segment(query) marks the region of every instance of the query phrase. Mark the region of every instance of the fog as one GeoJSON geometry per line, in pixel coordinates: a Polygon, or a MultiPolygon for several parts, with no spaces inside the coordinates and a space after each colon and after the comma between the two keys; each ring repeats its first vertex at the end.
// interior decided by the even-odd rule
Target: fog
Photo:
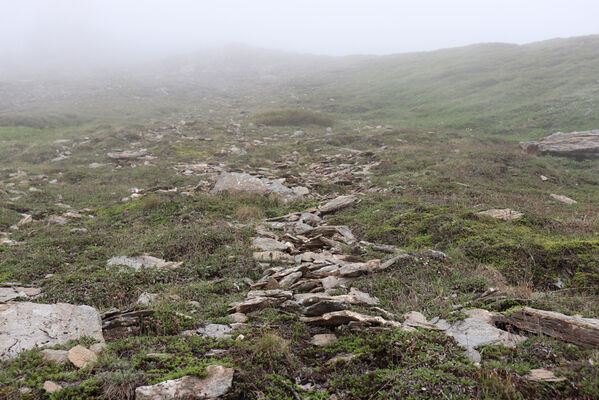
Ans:
{"type": "Polygon", "coordinates": [[[386,54],[429,50],[485,42],[525,43],[558,37],[566,37],[599,33],[599,2],[592,0],[414,0],[410,1],[392,0],[195,0],[0,0],[0,72],[11,70],[38,72],[48,68],[93,68],[129,64],[233,43],[305,53],[333,55],[364,54],[386,54]]]}

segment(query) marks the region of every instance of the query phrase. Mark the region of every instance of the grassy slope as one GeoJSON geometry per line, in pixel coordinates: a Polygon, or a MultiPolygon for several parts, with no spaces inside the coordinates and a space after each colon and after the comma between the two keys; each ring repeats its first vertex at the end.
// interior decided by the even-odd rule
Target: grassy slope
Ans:
{"type": "MultiPolygon", "coordinates": [[[[512,350],[494,346],[484,349],[482,368],[474,369],[451,340],[434,332],[358,334],[339,329],[340,342],[322,349],[307,345],[313,331],[297,321],[297,316],[268,311],[251,317],[244,342],[226,342],[180,337],[175,334],[205,322],[227,322],[227,303],[241,298],[248,289],[242,277],[259,278],[262,268],[252,260],[249,242],[258,219],[306,208],[314,203],[290,204],[249,196],[226,196],[157,194],[137,201],[121,202],[132,187],[147,188],[159,185],[194,186],[199,178],[174,174],[173,165],[179,162],[222,162],[244,169],[267,166],[270,161],[296,160],[289,172],[305,171],[326,155],[345,154],[345,147],[373,151],[381,164],[373,170],[373,185],[390,190],[386,195],[370,194],[358,205],[333,216],[330,221],[348,224],[360,238],[417,250],[435,248],[449,253],[452,263],[420,261],[397,266],[388,273],[355,281],[355,285],[379,297],[384,308],[398,314],[415,309],[431,316],[451,317],[450,308],[497,284],[505,285],[510,298],[501,304],[485,303],[476,306],[500,310],[521,304],[598,317],[599,253],[596,200],[599,196],[599,162],[521,155],[514,141],[562,130],[598,127],[596,105],[599,38],[593,37],[545,42],[526,46],[482,45],[422,54],[343,60],[335,73],[319,72],[300,79],[265,85],[253,77],[219,91],[196,80],[122,80],[121,86],[73,85],[67,97],[45,90],[47,97],[17,101],[24,88],[17,85],[14,101],[0,113],[7,126],[0,127],[0,190],[16,190],[25,193],[18,202],[8,200],[16,194],[0,192],[0,232],[21,219],[14,206],[27,207],[38,220],[13,233],[13,238],[27,244],[0,248],[0,280],[42,284],[44,295],[39,301],[65,301],[105,308],[131,306],[142,291],[161,293],[155,316],[144,325],[144,335],[113,342],[94,369],[81,371],[44,362],[37,351],[27,352],[14,361],[0,364],[0,398],[19,398],[18,387],[32,387],[31,398],[44,397],[41,387],[46,378],[73,385],[54,398],[127,398],[135,386],[202,372],[206,363],[222,363],[237,368],[232,398],[292,399],[292,388],[306,399],[328,399],[333,392],[352,399],[405,397],[428,398],[593,398],[599,395],[599,375],[588,359],[597,360],[597,353],[543,337],[532,339],[512,350]],[[331,113],[337,118],[331,134],[319,126],[252,126],[259,111],[296,105],[331,113]],[[122,273],[105,267],[106,259],[116,255],[145,253],[185,263],[179,271],[122,273]],[[159,157],[150,164],[116,169],[104,154],[116,148],[129,149],[134,142],[159,157]],[[60,201],[79,209],[91,206],[95,218],[71,221],[65,226],[47,226],[42,219],[65,211],[55,204],[60,201]],[[509,207],[526,212],[524,220],[508,223],[477,218],[474,212],[490,207],[509,207]],[[183,140],[169,128],[158,142],[139,134],[186,119],[182,134],[213,138],[212,142],[183,140]],[[535,384],[521,378],[529,369],[553,368],[569,380],[558,384],[535,384]],[[247,155],[220,154],[240,139],[226,128],[238,121],[247,155]],[[326,359],[343,351],[362,354],[356,361],[324,367],[326,359]],[[296,377],[324,386],[324,392],[304,392],[294,386],[296,377]],[[50,162],[63,149],[56,139],[73,139],[66,146],[74,152],[68,160],[50,162]],[[550,200],[549,193],[565,194],[580,201],[572,207],[550,200]],[[206,351],[221,347],[232,349],[225,356],[209,357],[206,351]],[[162,362],[147,357],[151,351],[175,354],[162,362]],[[31,179],[10,179],[8,173],[25,170],[31,179]],[[388,124],[395,129],[365,130],[364,125],[388,124]],[[557,276],[567,284],[565,291],[553,291],[557,276]],[[59,181],[55,185],[32,177],[39,173],[59,181]],[[96,170],[86,167],[93,162],[109,164],[96,170]],[[87,227],[88,233],[71,233],[72,227],[87,227]],[[236,229],[227,223],[249,223],[248,228],[236,229]],[[307,133],[301,138],[291,136],[298,127],[307,133]],[[92,141],[76,146],[86,135],[92,141]],[[33,185],[44,192],[29,192],[33,185]],[[540,173],[551,178],[542,183],[540,173]]],[[[320,193],[341,193],[356,187],[324,184],[313,189],[320,193]]]]}
{"type": "Polygon", "coordinates": [[[355,118],[384,120],[398,125],[431,129],[472,129],[478,133],[498,133],[509,134],[519,139],[538,137],[551,131],[595,128],[599,122],[599,82],[597,78],[599,71],[599,35],[568,39],[558,39],[521,46],[502,44],[484,44],[445,50],[383,57],[356,64],[353,70],[340,73],[332,73],[316,80],[306,103],[317,101],[322,110],[351,115],[355,118]]]}

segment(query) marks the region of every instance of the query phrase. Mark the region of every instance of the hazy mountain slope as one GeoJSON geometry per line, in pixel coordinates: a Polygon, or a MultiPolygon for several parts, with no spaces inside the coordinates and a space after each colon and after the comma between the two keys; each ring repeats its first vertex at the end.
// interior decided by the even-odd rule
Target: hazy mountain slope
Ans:
{"type": "Polygon", "coordinates": [[[534,136],[540,131],[592,128],[599,124],[599,111],[597,107],[599,96],[599,35],[578,38],[553,40],[521,46],[504,44],[483,44],[431,52],[389,56],[358,62],[355,69],[325,74],[308,80],[312,91],[307,103],[317,97],[323,109],[331,112],[350,113],[356,117],[367,119],[373,117],[394,120],[403,124],[432,127],[436,125],[451,128],[472,128],[478,131],[516,133],[522,136],[534,136]]]}
{"type": "Polygon", "coordinates": [[[337,114],[343,119],[363,120],[369,123],[389,123],[426,129],[472,129],[479,133],[513,134],[516,139],[541,136],[549,132],[596,128],[599,124],[599,36],[551,40],[522,46],[506,44],[483,44],[429,52],[382,56],[330,57],[298,54],[240,46],[231,46],[172,58],[126,70],[115,70],[98,75],[0,82],[0,125],[60,125],[64,122],[123,116],[124,110],[149,115],[172,109],[193,109],[200,99],[222,102],[232,101],[248,109],[257,109],[301,106],[337,114]],[[79,113],[85,117],[72,118],[79,113]]]}

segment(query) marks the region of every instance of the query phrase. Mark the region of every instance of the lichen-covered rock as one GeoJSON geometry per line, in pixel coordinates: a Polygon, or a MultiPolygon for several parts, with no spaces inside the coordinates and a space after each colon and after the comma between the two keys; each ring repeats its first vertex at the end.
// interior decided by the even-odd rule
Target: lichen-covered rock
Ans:
{"type": "Polygon", "coordinates": [[[78,306],[63,303],[53,304],[39,304],[27,302],[0,304],[0,359],[8,359],[17,356],[21,351],[31,349],[40,346],[50,346],[58,344],[63,344],[70,340],[78,339],[84,336],[90,336],[100,341],[104,341],[100,316],[96,309],[86,305],[78,306]]]}
{"type": "Polygon", "coordinates": [[[594,158],[599,157],[599,130],[593,130],[589,131],[585,131],[565,133],[559,132],[553,134],[536,141],[520,142],[520,148],[526,152],[532,154],[548,155],[565,156],[575,158],[594,158]]]}
{"type": "Polygon", "coordinates": [[[193,376],[185,376],[178,379],[165,381],[151,386],[142,386],[135,389],[136,400],[161,400],[184,399],[216,399],[226,394],[231,387],[234,373],[234,369],[216,365],[212,365],[205,368],[209,375],[204,378],[200,378],[193,376]]]}

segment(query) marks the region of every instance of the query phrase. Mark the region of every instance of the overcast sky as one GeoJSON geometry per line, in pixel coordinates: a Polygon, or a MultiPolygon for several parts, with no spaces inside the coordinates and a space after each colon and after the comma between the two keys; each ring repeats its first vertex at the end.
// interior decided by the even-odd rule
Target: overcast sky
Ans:
{"type": "Polygon", "coordinates": [[[356,54],[384,54],[436,49],[482,42],[500,42],[523,43],[559,37],[566,37],[599,33],[599,0],[254,0],[0,0],[0,62],[6,64],[35,60],[41,62],[78,59],[97,60],[105,58],[128,60],[135,57],[159,56],[187,52],[234,42],[293,51],[335,55],[356,54]]]}

